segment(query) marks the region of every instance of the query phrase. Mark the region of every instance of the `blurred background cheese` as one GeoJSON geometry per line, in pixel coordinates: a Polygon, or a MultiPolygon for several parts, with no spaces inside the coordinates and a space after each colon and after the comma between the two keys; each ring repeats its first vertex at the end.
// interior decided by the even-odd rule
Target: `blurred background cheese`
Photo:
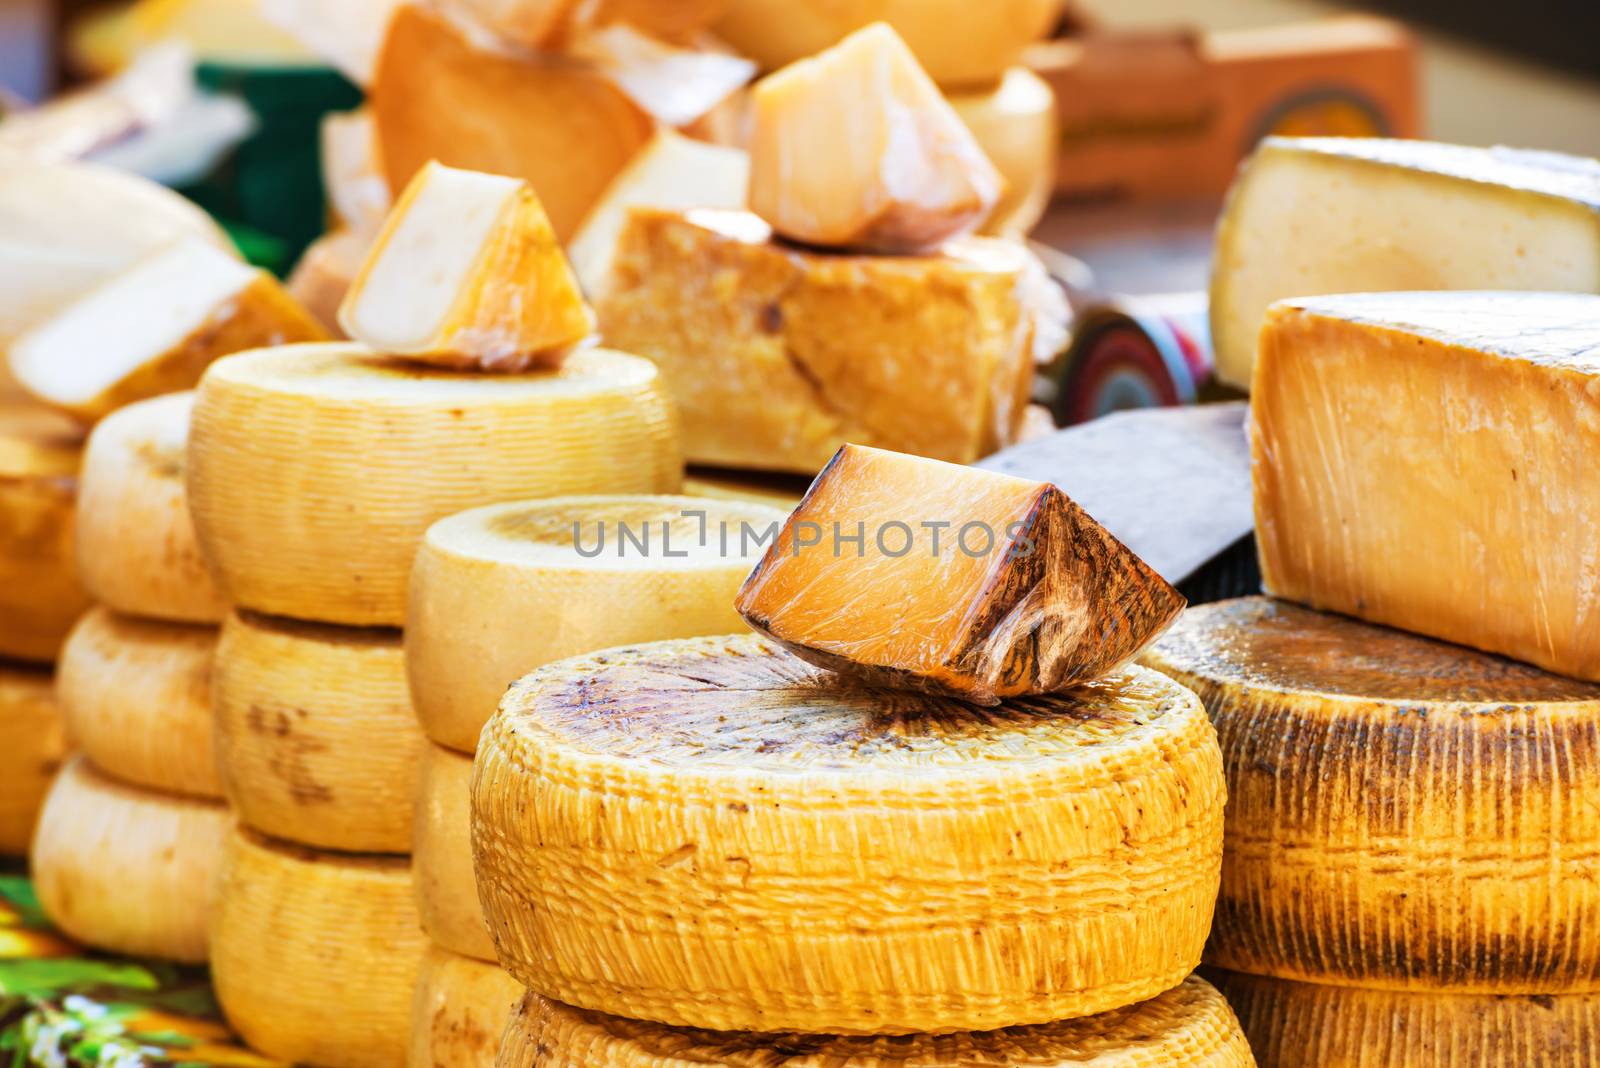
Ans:
{"type": "Polygon", "coordinates": [[[711,24],[728,5],[728,0],[456,0],[461,9],[516,43],[536,49],[559,46],[576,31],[622,22],[656,36],[671,40],[688,40],[711,24]]]}
{"type": "Polygon", "coordinates": [[[338,321],[338,310],[365,259],[373,236],[342,229],[332,231],[315,240],[305,251],[286,280],[286,289],[332,337],[346,337],[338,321]]]}
{"type": "Polygon", "coordinates": [[[470,787],[473,765],[472,756],[430,743],[422,754],[417,784],[415,835],[412,846],[418,909],[422,927],[436,945],[456,955],[494,963],[494,949],[478,903],[469,831],[470,787]]]}
{"type": "Polygon", "coordinates": [[[82,449],[82,431],[61,415],[16,403],[0,403],[0,657],[43,663],[53,661],[68,630],[90,603],[78,580],[74,544],[77,488],[82,449]]]}
{"type": "Polygon", "coordinates": [[[0,663],[0,856],[13,857],[26,855],[47,790],[68,750],[50,671],[35,667],[0,663]]]}
{"type": "Polygon", "coordinates": [[[323,182],[334,226],[348,228],[364,234],[376,234],[391,206],[392,198],[378,155],[376,134],[370,108],[364,107],[347,112],[331,112],[322,119],[320,144],[323,182]]]}
{"type": "Polygon", "coordinates": [[[981,233],[1020,238],[1030,232],[1044,215],[1054,188],[1058,132],[1055,97],[1049,85],[1023,66],[1008,69],[997,87],[948,92],[947,99],[1005,181],[1005,192],[979,229],[981,233]]]}
{"type": "Polygon", "coordinates": [[[497,1052],[510,1015],[524,995],[524,988],[495,963],[461,957],[434,945],[425,956],[412,1009],[412,1030],[406,1065],[440,1068],[490,1068],[497,1063],[497,1052]]]}

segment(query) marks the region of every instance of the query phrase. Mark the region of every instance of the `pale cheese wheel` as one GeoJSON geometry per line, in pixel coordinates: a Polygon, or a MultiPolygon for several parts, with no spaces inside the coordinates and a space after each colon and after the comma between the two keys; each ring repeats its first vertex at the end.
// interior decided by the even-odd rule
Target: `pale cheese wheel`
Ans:
{"type": "Polygon", "coordinates": [[[26,404],[0,405],[0,656],[35,662],[53,662],[68,631],[91,603],[78,580],[74,548],[78,475],[81,458],[81,433],[61,416],[26,404]]]}
{"type": "Polygon", "coordinates": [[[484,961],[495,961],[495,953],[478,900],[470,835],[470,785],[474,763],[471,757],[437,745],[428,745],[422,758],[417,790],[415,827],[412,851],[417,893],[417,904],[422,926],[435,943],[454,954],[484,961]]]}
{"type": "Polygon", "coordinates": [[[508,1020],[525,994],[524,987],[496,964],[461,956],[432,945],[425,956],[412,1007],[411,1020],[411,1041],[406,1063],[409,1068],[489,1068],[494,1064],[508,1020]]]}
{"type": "Polygon", "coordinates": [[[275,615],[353,625],[399,625],[404,621],[406,586],[413,556],[428,526],[442,516],[494,501],[585,492],[659,492],[676,490],[682,476],[675,415],[653,363],[600,348],[574,352],[558,369],[495,376],[428,367],[386,358],[353,343],[288,346],[242,354],[213,365],[198,390],[191,436],[189,490],[198,536],[226,597],[238,605],[275,615]]]}
{"type": "Polygon", "coordinates": [[[1010,68],[995,88],[950,92],[946,97],[1006,181],[1006,192],[979,231],[985,234],[1018,238],[1025,236],[1042,217],[1054,191],[1060,136],[1054,92],[1045,81],[1024,66],[1010,68]]]}
{"type": "Polygon", "coordinates": [[[48,788],[65,756],[66,742],[52,678],[48,671],[0,663],[0,856],[21,856],[27,852],[48,788]]]}

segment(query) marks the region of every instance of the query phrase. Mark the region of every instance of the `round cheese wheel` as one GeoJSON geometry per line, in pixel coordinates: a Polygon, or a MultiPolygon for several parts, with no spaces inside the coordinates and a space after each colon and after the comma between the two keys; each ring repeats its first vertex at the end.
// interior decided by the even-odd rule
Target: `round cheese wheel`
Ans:
{"type": "Polygon", "coordinates": [[[403,622],[407,579],[415,551],[430,523],[446,515],[493,501],[586,492],[658,492],[675,490],[681,478],[675,415],[652,362],[599,348],[576,351],[556,370],[497,375],[446,370],[383,357],[352,343],[326,343],[258,350],[225,359],[209,368],[196,398],[190,455],[190,500],[200,541],[227,597],[240,606],[288,617],[354,625],[399,625],[403,622]]]}
{"type": "Polygon", "coordinates": [[[1088,1015],[1141,1000],[1177,985],[1197,964],[1209,925],[1221,860],[1223,790],[1216,738],[1195,696],[1162,675],[1135,667],[1065,693],[979,708],[951,698],[871,689],[799,660],[754,635],[659,642],[567,659],[515,684],[481,738],[471,806],[479,894],[501,964],[532,989],[570,1004],[637,1019],[721,1030],[893,1033],[981,1030],[1088,1015]]]}
{"type": "Polygon", "coordinates": [[[407,671],[417,715],[432,740],[470,754],[475,748],[479,733],[509,685],[530,670],[559,659],[615,645],[741,631],[746,628],[734,608],[735,594],[781,526],[786,513],[762,505],[673,496],[564,497],[487,506],[441,520],[428,530],[413,571],[406,632],[407,671]]]}
{"type": "Polygon", "coordinates": [[[218,761],[226,794],[243,824],[277,838],[322,848],[374,853],[406,853],[410,850],[417,767],[425,742],[412,713],[406,689],[401,641],[398,631],[336,627],[274,618],[240,611],[225,622],[217,649],[213,687],[218,761]]]}
{"type": "Polygon", "coordinates": [[[407,1064],[416,1068],[486,1068],[494,1064],[509,1017],[525,994],[524,987],[496,964],[457,955],[433,945],[424,958],[411,1013],[411,1042],[407,1064]]]}
{"type": "Polygon", "coordinates": [[[74,551],[77,479],[81,456],[81,432],[57,414],[22,405],[0,405],[0,656],[38,662],[53,661],[70,627],[91,603],[78,581],[74,551]]]}
{"type": "Polygon", "coordinates": [[[478,901],[470,836],[470,786],[473,758],[437,745],[427,745],[422,758],[418,786],[413,854],[418,910],[422,926],[436,944],[458,955],[489,961],[495,960],[495,952],[478,901]]]}
{"type": "Polygon", "coordinates": [[[154,621],[119,615],[99,605],[84,615],[64,644],[57,674],[58,693],[69,736],[97,768],[126,783],[173,793],[220,799],[222,792],[214,750],[211,693],[212,660],[217,644],[217,628],[154,621]]]}
{"type": "Polygon", "coordinates": [[[66,753],[66,743],[51,674],[47,671],[0,663],[0,856],[20,856],[26,853],[47,791],[66,753]]]}
{"type": "Polygon", "coordinates": [[[1006,192],[979,231],[986,234],[1018,238],[1025,236],[1043,216],[1054,190],[1060,135],[1053,89],[1026,67],[1012,67],[995,87],[949,93],[948,100],[1006,181],[1006,192]]]}
{"type": "Polygon", "coordinates": [[[30,856],[31,873],[41,907],[54,925],[79,943],[119,954],[165,958],[183,962],[201,962],[207,958],[207,922],[230,815],[222,804],[133,788],[104,777],[79,756],[69,762],[51,787],[40,817],[30,856]]]}

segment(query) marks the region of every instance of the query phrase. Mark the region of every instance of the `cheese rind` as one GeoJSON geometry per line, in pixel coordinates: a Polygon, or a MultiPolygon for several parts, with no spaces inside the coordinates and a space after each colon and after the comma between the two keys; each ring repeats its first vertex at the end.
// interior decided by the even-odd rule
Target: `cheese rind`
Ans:
{"type": "Polygon", "coordinates": [[[0,663],[0,856],[25,856],[48,789],[66,754],[67,748],[61,717],[49,671],[0,663]]]}
{"type": "Polygon", "coordinates": [[[457,955],[434,945],[425,956],[412,1007],[411,1039],[406,1062],[408,1068],[493,1068],[507,1021],[526,991],[497,964],[457,955]]]}
{"type": "Polygon", "coordinates": [[[31,662],[53,662],[68,631],[91,603],[78,580],[75,551],[76,501],[81,454],[81,431],[57,413],[23,405],[0,405],[0,656],[31,662]]]}
{"type": "Polygon", "coordinates": [[[1020,239],[1033,229],[1043,215],[1054,191],[1060,137],[1054,93],[1048,84],[1024,66],[1009,69],[996,87],[948,93],[950,103],[1005,181],[1006,191],[982,224],[979,233],[1020,239]]]}
{"type": "Polygon", "coordinates": [[[421,759],[417,782],[416,815],[412,848],[418,911],[423,929],[436,944],[456,955],[482,961],[495,961],[494,949],[478,902],[470,838],[470,784],[473,768],[473,757],[436,745],[427,745],[421,759]]]}

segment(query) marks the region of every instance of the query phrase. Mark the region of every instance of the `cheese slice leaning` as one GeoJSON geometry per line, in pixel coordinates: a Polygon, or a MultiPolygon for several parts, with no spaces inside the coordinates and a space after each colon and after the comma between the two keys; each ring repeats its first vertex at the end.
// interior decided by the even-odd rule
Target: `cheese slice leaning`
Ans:
{"type": "Polygon", "coordinates": [[[0,856],[17,857],[26,855],[47,790],[65,756],[67,745],[50,672],[37,668],[0,664],[0,856]]]}
{"type": "Polygon", "coordinates": [[[437,946],[431,946],[424,959],[411,1011],[411,1038],[406,1063],[414,1068],[493,1068],[507,1021],[525,993],[524,988],[495,963],[459,956],[437,946]]]}

